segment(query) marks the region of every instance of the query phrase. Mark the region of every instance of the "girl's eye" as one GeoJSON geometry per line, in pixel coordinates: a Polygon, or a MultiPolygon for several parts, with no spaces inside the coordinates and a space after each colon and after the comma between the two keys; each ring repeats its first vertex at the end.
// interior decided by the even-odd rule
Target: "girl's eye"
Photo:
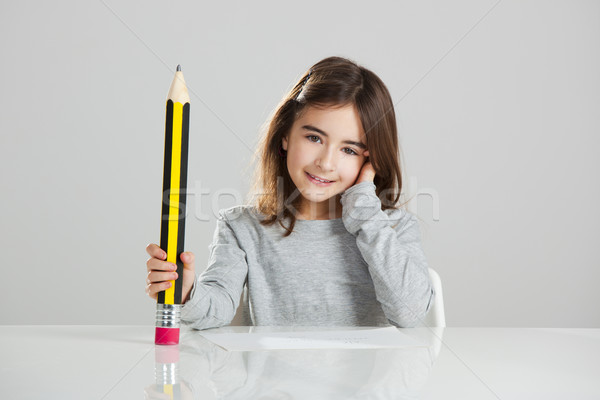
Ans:
{"type": "MultiPolygon", "coordinates": [[[[359,155],[353,149],[349,148],[345,148],[344,150],[344,152],[349,155],[359,155]],[[345,150],[349,150],[347,151],[345,151],[345,150]]],[[[318,136],[314,135],[308,135],[307,137],[310,142],[316,143],[316,141],[312,140],[312,138],[316,138],[317,140],[321,140],[320,139],[318,136]]]]}

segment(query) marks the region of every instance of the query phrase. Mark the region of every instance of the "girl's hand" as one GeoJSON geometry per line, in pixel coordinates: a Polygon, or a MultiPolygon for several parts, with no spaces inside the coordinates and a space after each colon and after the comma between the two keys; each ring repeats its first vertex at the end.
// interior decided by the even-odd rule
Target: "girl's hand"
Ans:
{"type": "MultiPolygon", "coordinates": [[[[177,279],[176,264],[165,261],[166,257],[166,252],[161,249],[157,244],[151,243],[146,247],[146,251],[150,256],[146,263],[147,267],[146,293],[152,298],[156,300],[158,292],[168,289],[172,283],[168,281],[177,279]]],[[[195,280],[194,255],[192,252],[185,252],[181,254],[181,259],[184,263],[182,287],[182,304],[189,300],[189,296],[195,280]]]]}
{"type": "Polygon", "coordinates": [[[371,163],[368,159],[369,154],[368,150],[363,153],[367,158],[363,165],[358,177],[354,185],[356,185],[360,183],[365,181],[369,181],[373,182],[376,174],[374,169],[371,164],[371,163]]]}

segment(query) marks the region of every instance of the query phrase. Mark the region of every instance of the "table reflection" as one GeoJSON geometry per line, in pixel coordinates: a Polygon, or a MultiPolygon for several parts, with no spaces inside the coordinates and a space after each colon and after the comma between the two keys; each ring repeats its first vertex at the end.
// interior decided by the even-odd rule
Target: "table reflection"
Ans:
{"type": "MultiPolygon", "coordinates": [[[[414,337],[428,347],[372,349],[268,350],[264,351],[238,352],[227,351],[202,337],[198,331],[186,331],[179,346],[155,346],[155,384],[145,387],[146,399],[307,399],[407,399],[418,398],[419,391],[424,386],[439,351],[444,328],[427,328],[414,337]]],[[[296,331],[300,329],[315,330],[306,328],[260,327],[228,327],[210,331],[229,332],[267,332],[296,331]]]]}

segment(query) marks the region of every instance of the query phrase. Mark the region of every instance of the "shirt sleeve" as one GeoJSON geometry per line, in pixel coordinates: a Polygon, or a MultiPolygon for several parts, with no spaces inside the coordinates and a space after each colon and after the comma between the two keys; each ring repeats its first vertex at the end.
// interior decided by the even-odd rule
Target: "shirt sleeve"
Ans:
{"type": "Polygon", "coordinates": [[[183,306],[181,312],[181,319],[182,323],[196,329],[205,329],[227,325],[231,322],[239,305],[241,295],[248,271],[246,252],[241,248],[233,230],[224,214],[220,210],[212,243],[209,247],[209,260],[207,269],[198,276],[191,291],[190,299],[183,306]]]}
{"type": "Polygon", "coordinates": [[[401,209],[400,219],[391,219],[381,208],[381,202],[375,193],[376,185],[370,181],[365,181],[351,187],[342,194],[343,222],[347,230],[356,237],[358,247],[368,266],[374,286],[377,299],[390,323],[399,327],[414,327],[423,320],[432,303],[434,291],[429,278],[428,265],[422,249],[420,230],[416,217],[401,209]]]}

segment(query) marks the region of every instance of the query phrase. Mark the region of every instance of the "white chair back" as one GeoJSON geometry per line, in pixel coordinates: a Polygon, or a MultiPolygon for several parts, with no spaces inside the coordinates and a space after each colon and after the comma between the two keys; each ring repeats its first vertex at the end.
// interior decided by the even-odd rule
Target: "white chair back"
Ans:
{"type": "Polygon", "coordinates": [[[427,314],[424,319],[422,326],[435,327],[446,327],[446,326],[443,297],[441,279],[437,272],[430,268],[429,269],[429,274],[432,285],[435,293],[433,303],[430,307],[427,314]]]}

